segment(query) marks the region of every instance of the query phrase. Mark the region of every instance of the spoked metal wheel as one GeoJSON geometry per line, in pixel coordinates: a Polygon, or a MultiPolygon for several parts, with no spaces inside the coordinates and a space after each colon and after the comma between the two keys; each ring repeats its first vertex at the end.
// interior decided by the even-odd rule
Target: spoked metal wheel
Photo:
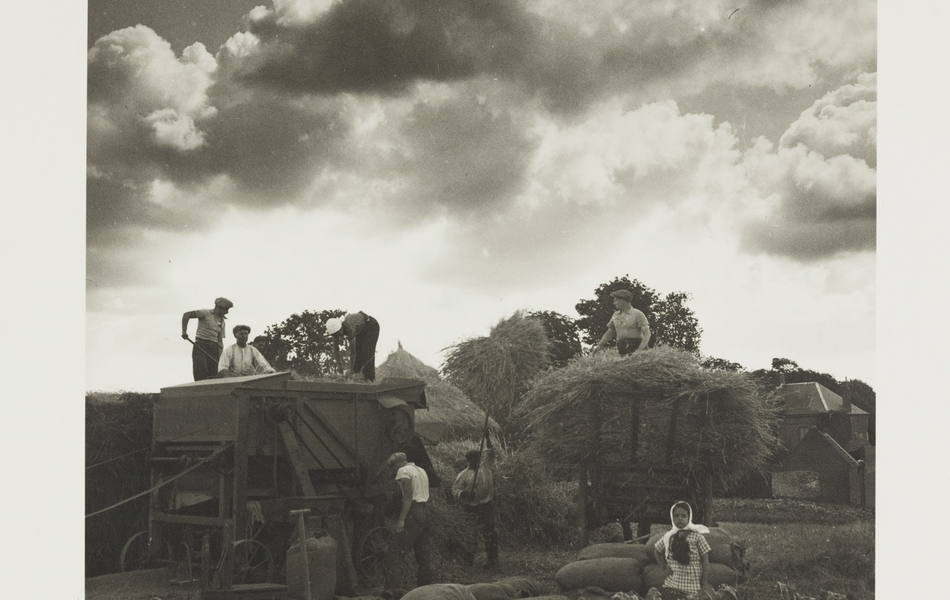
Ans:
{"type": "Polygon", "coordinates": [[[132,536],[125,544],[120,555],[120,571],[127,572],[174,563],[172,547],[166,542],[161,549],[157,550],[154,557],[149,556],[149,540],[147,531],[141,531],[132,536]]]}
{"type": "Polygon", "coordinates": [[[270,550],[261,542],[251,539],[243,539],[234,544],[235,560],[233,582],[237,584],[260,583],[271,583],[274,573],[274,562],[270,550]]]}
{"type": "Polygon", "coordinates": [[[376,527],[367,532],[362,538],[358,546],[358,562],[356,566],[359,575],[367,586],[375,586],[381,584],[384,578],[384,573],[383,569],[385,557],[394,534],[388,527],[376,527]]]}

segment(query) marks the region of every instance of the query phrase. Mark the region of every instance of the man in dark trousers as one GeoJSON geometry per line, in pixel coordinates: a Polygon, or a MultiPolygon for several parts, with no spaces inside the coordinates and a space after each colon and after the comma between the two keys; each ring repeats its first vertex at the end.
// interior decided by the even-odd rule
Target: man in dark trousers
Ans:
{"type": "MultiPolygon", "coordinates": [[[[494,476],[495,452],[490,437],[486,437],[487,441],[484,454],[474,449],[464,454],[469,466],[458,474],[452,488],[453,495],[459,500],[464,511],[471,516],[484,541],[487,555],[487,567],[496,569],[499,565],[497,536],[495,528],[495,511],[493,503],[494,493],[494,476]]],[[[474,563],[474,554],[470,559],[470,563],[474,563]]]]}
{"type": "Polygon", "coordinates": [[[375,381],[375,353],[380,329],[378,320],[361,311],[356,313],[350,313],[341,318],[331,318],[326,323],[326,331],[332,337],[334,345],[333,349],[335,358],[338,364],[342,365],[340,354],[340,344],[343,338],[347,338],[350,343],[350,351],[351,357],[350,372],[359,373],[368,381],[375,381]]]}
{"type": "Polygon", "coordinates": [[[198,323],[192,350],[193,376],[195,381],[216,377],[218,370],[218,363],[224,346],[223,341],[225,334],[225,319],[233,303],[226,298],[220,297],[215,300],[213,309],[201,309],[185,312],[182,317],[181,326],[181,338],[191,341],[187,331],[189,320],[197,319],[198,323]]]}
{"type": "Polygon", "coordinates": [[[409,550],[413,551],[418,568],[416,586],[423,586],[432,583],[430,560],[430,543],[432,523],[428,506],[429,494],[429,484],[427,474],[423,469],[408,461],[404,453],[398,452],[391,455],[383,466],[395,469],[395,480],[399,486],[402,499],[399,517],[394,530],[394,534],[384,560],[385,580],[385,591],[391,592],[400,588],[402,567],[409,550]]]}

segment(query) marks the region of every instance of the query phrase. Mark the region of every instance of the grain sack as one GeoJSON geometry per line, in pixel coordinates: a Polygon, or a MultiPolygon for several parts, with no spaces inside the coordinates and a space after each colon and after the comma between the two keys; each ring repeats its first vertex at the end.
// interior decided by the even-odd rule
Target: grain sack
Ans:
{"type": "Polygon", "coordinates": [[[415,588],[403,596],[401,600],[477,600],[467,588],[468,586],[457,584],[433,584],[415,588]]]}
{"type": "MultiPolygon", "coordinates": [[[[710,551],[707,556],[710,563],[720,564],[732,568],[736,567],[734,558],[735,554],[734,547],[735,543],[731,535],[726,530],[716,527],[711,527],[709,533],[702,534],[710,546],[710,551]]],[[[651,558],[651,562],[656,562],[652,559],[656,543],[666,534],[664,533],[652,535],[644,546],[651,558]]]]}
{"type": "Polygon", "coordinates": [[[326,535],[318,538],[310,537],[306,541],[308,569],[304,569],[303,556],[300,550],[299,541],[289,548],[286,553],[286,571],[288,590],[288,597],[300,599],[305,598],[307,570],[309,571],[310,591],[312,600],[330,600],[334,597],[336,585],[336,566],[337,544],[332,537],[326,535]]]}
{"type": "Polygon", "coordinates": [[[542,593],[542,584],[538,581],[529,577],[511,576],[497,580],[496,584],[504,588],[510,592],[512,598],[524,598],[535,597],[542,593]]]}
{"type": "Polygon", "coordinates": [[[572,562],[562,567],[555,575],[555,579],[562,590],[571,590],[588,587],[598,587],[609,592],[641,590],[643,581],[641,574],[646,561],[629,558],[606,557],[572,562]]]}
{"type": "Polygon", "coordinates": [[[582,560],[611,557],[622,558],[631,558],[647,562],[653,562],[652,547],[649,550],[644,544],[606,543],[588,546],[580,550],[576,560],[582,560]]]}
{"type": "MultiPolygon", "coordinates": [[[[724,565],[720,564],[710,563],[707,578],[709,584],[716,588],[724,584],[732,586],[738,585],[736,572],[732,569],[724,565]]],[[[642,576],[646,590],[653,586],[658,589],[662,587],[667,575],[664,568],[656,564],[646,566],[642,576]]]]}
{"type": "Polygon", "coordinates": [[[516,597],[523,597],[514,595],[514,590],[502,586],[496,583],[476,583],[466,586],[469,591],[474,596],[476,600],[509,600],[516,597]]]}

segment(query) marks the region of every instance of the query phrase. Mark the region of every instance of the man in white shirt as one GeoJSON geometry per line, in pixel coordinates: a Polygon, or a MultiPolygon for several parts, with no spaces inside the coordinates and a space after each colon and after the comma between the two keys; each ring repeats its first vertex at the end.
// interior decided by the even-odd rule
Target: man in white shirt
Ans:
{"type": "Polygon", "coordinates": [[[619,290],[611,293],[615,309],[605,334],[593,349],[591,353],[596,353],[604,348],[612,340],[616,338],[618,353],[622,356],[647,348],[651,335],[649,324],[645,314],[632,307],[633,294],[628,290],[619,290]]]}
{"type": "Polygon", "coordinates": [[[423,469],[408,461],[404,453],[398,452],[390,456],[385,465],[396,470],[395,479],[398,484],[402,497],[402,504],[394,535],[385,558],[385,589],[389,591],[399,589],[401,581],[401,567],[410,548],[413,552],[418,566],[416,586],[429,585],[432,581],[430,558],[431,516],[428,509],[429,491],[429,483],[427,474],[423,469]]]}
{"type": "MultiPolygon", "coordinates": [[[[487,446],[484,453],[474,449],[469,451],[464,455],[469,466],[458,474],[452,488],[453,495],[458,499],[464,511],[470,515],[476,527],[483,538],[486,550],[488,568],[495,568],[499,566],[497,534],[495,528],[495,511],[493,503],[494,491],[494,467],[496,458],[491,438],[487,436],[487,446]]],[[[474,564],[474,553],[468,557],[470,564],[474,564]]]]}
{"type": "Polygon", "coordinates": [[[220,357],[218,365],[218,377],[241,376],[276,372],[256,348],[247,344],[250,332],[250,327],[246,325],[237,325],[232,330],[237,342],[224,350],[220,357]]]}

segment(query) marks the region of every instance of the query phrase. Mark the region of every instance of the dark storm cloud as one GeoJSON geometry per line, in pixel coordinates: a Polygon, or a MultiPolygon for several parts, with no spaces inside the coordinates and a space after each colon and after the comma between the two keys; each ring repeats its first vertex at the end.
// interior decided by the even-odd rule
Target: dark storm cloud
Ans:
{"type": "Polygon", "coordinates": [[[406,205],[424,204],[441,208],[458,215],[490,212],[508,204],[524,183],[528,164],[535,146],[523,128],[509,113],[494,111],[488,106],[473,99],[460,99],[434,105],[425,103],[417,104],[406,119],[401,129],[413,154],[403,167],[408,176],[408,189],[401,202],[406,205]]]}
{"type": "Polygon", "coordinates": [[[87,213],[91,244],[105,227],[136,225],[172,229],[199,227],[206,222],[204,215],[219,209],[222,204],[274,206],[298,201],[316,173],[342,161],[349,124],[335,100],[308,103],[281,93],[245,88],[227,79],[214,81],[220,65],[199,44],[188,48],[177,58],[168,44],[145,26],[116,31],[98,41],[89,52],[87,157],[90,168],[87,184],[87,213]],[[232,194],[204,197],[204,205],[194,206],[188,199],[199,195],[202,189],[224,175],[234,185],[232,194]],[[163,181],[180,191],[161,204],[155,201],[153,185],[163,181]]]}
{"type": "Polygon", "coordinates": [[[345,92],[391,94],[403,92],[415,80],[450,81],[470,77],[488,71],[501,71],[509,64],[518,60],[530,35],[530,19],[517,3],[504,0],[485,0],[478,2],[462,0],[352,0],[336,4],[313,23],[281,23],[277,12],[252,13],[247,29],[263,41],[261,51],[247,61],[242,72],[250,78],[296,90],[325,94],[345,92]]]}

